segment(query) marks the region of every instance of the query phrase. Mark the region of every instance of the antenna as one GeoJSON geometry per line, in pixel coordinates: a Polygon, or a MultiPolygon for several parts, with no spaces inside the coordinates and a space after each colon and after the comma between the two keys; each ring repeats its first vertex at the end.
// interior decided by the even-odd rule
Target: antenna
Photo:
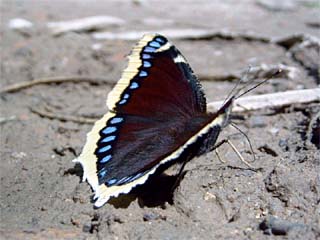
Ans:
{"type": "Polygon", "coordinates": [[[231,96],[235,96],[242,88],[243,90],[243,87],[238,90],[237,91],[236,89],[239,85],[242,80],[246,78],[247,78],[248,75],[251,69],[251,67],[250,65],[244,74],[243,77],[239,78],[239,79],[232,89],[231,90],[227,96],[224,101],[224,104],[231,96]],[[236,90],[236,92],[235,94],[232,93],[236,90]]]}
{"type": "Polygon", "coordinates": [[[251,91],[261,85],[268,81],[275,76],[282,72],[282,68],[281,70],[280,68],[275,71],[277,72],[275,72],[261,82],[260,82],[254,86],[250,88],[244,92],[234,98],[237,99],[251,91]]]}

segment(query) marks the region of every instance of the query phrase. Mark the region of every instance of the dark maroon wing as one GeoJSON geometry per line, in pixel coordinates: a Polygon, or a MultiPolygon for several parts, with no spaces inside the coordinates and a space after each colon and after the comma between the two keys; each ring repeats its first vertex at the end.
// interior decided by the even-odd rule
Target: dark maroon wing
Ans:
{"type": "Polygon", "coordinates": [[[112,99],[114,103],[111,112],[116,114],[106,122],[106,127],[99,132],[100,136],[95,153],[97,159],[98,178],[100,184],[105,183],[109,186],[125,184],[138,178],[153,167],[160,163],[163,159],[186,142],[208,122],[208,117],[206,113],[206,101],[200,84],[185,59],[176,48],[172,45],[163,36],[155,35],[140,49],[134,49],[133,55],[137,57],[130,57],[129,66],[131,62],[140,62],[133,76],[118,82],[123,90],[118,94],[111,93],[112,98],[118,97],[116,101],[112,99]],[[127,84],[124,89],[123,84],[127,84]]]}

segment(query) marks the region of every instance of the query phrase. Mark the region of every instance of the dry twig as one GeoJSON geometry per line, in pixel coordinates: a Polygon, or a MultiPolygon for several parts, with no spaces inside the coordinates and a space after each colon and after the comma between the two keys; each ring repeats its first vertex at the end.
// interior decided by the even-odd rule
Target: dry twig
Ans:
{"type": "MultiPolygon", "coordinates": [[[[166,36],[171,39],[197,40],[208,40],[216,38],[221,39],[229,40],[240,39],[244,39],[248,41],[255,41],[268,43],[272,40],[267,37],[263,36],[253,33],[242,33],[232,32],[225,30],[218,31],[207,29],[178,29],[170,28],[168,29],[159,29],[157,32],[166,36]]],[[[103,32],[93,33],[93,38],[99,40],[136,40],[140,39],[142,35],[149,31],[142,31],[120,32],[117,33],[113,32],[107,31],[103,32]]]]}
{"type": "Polygon", "coordinates": [[[32,112],[42,117],[48,118],[51,119],[56,119],[62,121],[70,121],[78,123],[87,124],[93,124],[97,119],[83,117],[73,116],[67,116],[54,113],[51,113],[47,111],[34,108],[30,108],[31,112],[32,112]]]}
{"type": "MultiPolygon", "coordinates": [[[[314,102],[320,102],[320,88],[313,88],[315,89],[295,90],[290,91],[275,93],[243,97],[236,100],[233,108],[233,112],[238,112],[251,111],[268,108],[277,109],[295,104],[302,104],[314,102]]],[[[213,112],[220,108],[223,104],[223,101],[215,101],[217,102],[212,102],[208,104],[208,110],[213,112]]]]}
{"type": "Polygon", "coordinates": [[[110,85],[114,85],[111,82],[104,78],[82,77],[77,76],[65,77],[61,76],[63,77],[58,77],[46,78],[36,79],[31,81],[14,84],[0,89],[0,93],[4,93],[15,92],[38,85],[45,84],[53,84],[51,83],[59,84],[69,82],[75,83],[82,82],[87,82],[91,84],[98,85],[103,85],[101,84],[110,85]]]}
{"type": "Polygon", "coordinates": [[[297,68],[281,64],[271,65],[266,64],[262,64],[260,65],[251,67],[249,70],[245,70],[232,73],[223,75],[199,75],[199,79],[202,81],[231,81],[229,82],[240,80],[238,79],[243,79],[243,81],[245,76],[246,81],[253,79],[263,78],[267,78],[273,75],[277,70],[281,69],[281,72],[276,76],[277,78],[294,79],[297,75],[299,71],[297,68]]]}

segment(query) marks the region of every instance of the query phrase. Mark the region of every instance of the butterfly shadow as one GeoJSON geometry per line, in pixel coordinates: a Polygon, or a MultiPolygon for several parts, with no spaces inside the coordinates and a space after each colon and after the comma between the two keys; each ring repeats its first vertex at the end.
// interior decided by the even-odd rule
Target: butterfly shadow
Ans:
{"type": "Polygon", "coordinates": [[[148,207],[150,208],[159,207],[159,206],[165,208],[165,203],[173,204],[173,195],[174,191],[177,186],[177,181],[181,180],[184,174],[182,172],[182,176],[168,175],[164,173],[156,174],[151,176],[145,184],[138,186],[132,190],[130,194],[123,194],[118,197],[110,199],[108,203],[112,205],[116,208],[127,208],[131,203],[137,199],[138,203],[141,208],[148,207]]]}

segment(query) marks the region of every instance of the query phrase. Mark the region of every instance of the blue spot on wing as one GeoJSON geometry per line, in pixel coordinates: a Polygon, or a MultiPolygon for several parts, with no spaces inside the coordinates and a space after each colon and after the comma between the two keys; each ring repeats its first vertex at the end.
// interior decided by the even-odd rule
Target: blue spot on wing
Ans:
{"type": "Polygon", "coordinates": [[[113,118],[112,118],[110,122],[111,124],[115,124],[119,123],[123,121],[123,118],[121,117],[115,117],[113,118]]]}
{"type": "Polygon", "coordinates": [[[126,99],[128,99],[130,95],[128,94],[124,94],[123,98],[126,99]]]}
{"type": "Polygon", "coordinates": [[[113,126],[111,126],[106,128],[101,132],[106,135],[114,132],[118,129],[117,128],[113,126]]]}
{"type": "Polygon", "coordinates": [[[165,42],[164,39],[160,38],[161,37],[156,37],[155,40],[161,43],[164,43],[165,42]]]}
{"type": "Polygon", "coordinates": [[[149,43],[149,46],[153,47],[158,48],[161,46],[159,42],[155,41],[153,41],[149,43]]]}
{"type": "Polygon", "coordinates": [[[106,145],[108,146],[103,147],[98,150],[99,153],[102,153],[107,151],[111,149],[111,145],[106,145]]]}
{"type": "Polygon", "coordinates": [[[104,176],[105,178],[105,176],[107,172],[107,170],[102,170],[98,173],[99,177],[103,178],[104,176]]]}
{"type": "Polygon", "coordinates": [[[145,71],[141,71],[139,74],[140,77],[146,77],[147,76],[147,72],[145,71]]]}
{"type": "Polygon", "coordinates": [[[117,182],[117,179],[113,178],[114,179],[111,179],[107,181],[107,185],[112,185],[117,182]]]}
{"type": "Polygon", "coordinates": [[[122,100],[118,103],[121,105],[127,102],[127,100],[125,99],[122,100]]]}
{"type": "Polygon", "coordinates": [[[145,46],[144,52],[150,53],[155,52],[156,49],[152,47],[147,46],[146,48],[145,46]]]}
{"type": "Polygon", "coordinates": [[[108,155],[106,156],[100,160],[100,163],[105,163],[109,161],[112,157],[111,155],[108,155]]]}
{"type": "Polygon", "coordinates": [[[132,82],[130,86],[130,89],[135,89],[139,87],[138,83],[136,82],[132,82]]]}
{"type": "Polygon", "coordinates": [[[109,142],[115,140],[116,136],[112,135],[107,137],[106,137],[101,140],[102,144],[103,143],[109,142]]]}
{"type": "Polygon", "coordinates": [[[145,68],[151,67],[151,63],[147,61],[143,61],[143,67],[147,67],[145,68]]]}
{"type": "Polygon", "coordinates": [[[147,54],[142,54],[142,59],[150,59],[151,57],[151,55],[147,54]]]}

